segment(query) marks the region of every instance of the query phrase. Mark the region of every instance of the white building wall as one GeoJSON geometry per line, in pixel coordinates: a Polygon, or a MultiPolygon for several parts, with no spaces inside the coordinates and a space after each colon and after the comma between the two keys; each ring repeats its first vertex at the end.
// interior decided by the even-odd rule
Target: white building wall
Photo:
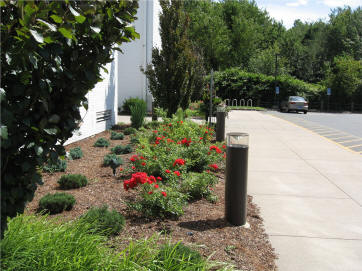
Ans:
{"type": "Polygon", "coordinates": [[[148,106],[148,110],[151,110],[152,97],[148,91],[148,85],[146,76],[140,71],[141,67],[146,68],[147,63],[150,63],[152,58],[153,36],[153,15],[154,17],[153,8],[155,2],[151,0],[140,0],[137,15],[138,19],[134,23],[135,29],[140,35],[140,39],[138,39],[129,43],[122,45],[123,54],[120,53],[118,65],[118,103],[121,108],[126,99],[132,97],[137,97],[146,101],[148,106]]]}

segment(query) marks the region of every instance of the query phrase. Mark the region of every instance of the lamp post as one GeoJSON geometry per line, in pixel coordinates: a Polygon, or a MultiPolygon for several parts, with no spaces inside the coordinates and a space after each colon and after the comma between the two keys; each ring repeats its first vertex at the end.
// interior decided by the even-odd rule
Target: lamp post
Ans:
{"type": "Polygon", "coordinates": [[[275,104],[275,100],[277,99],[275,99],[277,94],[279,94],[279,87],[277,92],[277,82],[278,66],[278,55],[280,54],[276,53],[275,56],[275,70],[274,77],[275,85],[274,100],[273,104],[276,106],[277,106],[279,105],[275,104]]]}

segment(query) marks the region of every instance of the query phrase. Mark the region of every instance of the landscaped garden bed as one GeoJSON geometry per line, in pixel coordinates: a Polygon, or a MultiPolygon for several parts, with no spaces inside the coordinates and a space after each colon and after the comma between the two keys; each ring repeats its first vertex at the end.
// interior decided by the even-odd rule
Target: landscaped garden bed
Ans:
{"type": "MultiPolygon", "coordinates": [[[[172,120],[160,126],[156,124],[148,129],[141,128],[136,140],[133,135],[124,135],[123,139],[111,140],[111,131],[106,131],[97,135],[66,146],[67,151],[79,147],[84,155],[80,159],[68,160],[65,172],[42,173],[44,184],[38,188],[34,200],[28,204],[26,213],[37,213],[40,199],[48,193],[63,192],[59,187],[58,179],[65,174],[82,174],[88,179],[87,185],[79,188],[65,190],[74,197],[76,202],[72,209],[53,216],[62,217],[66,220],[76,220],[93,207],[106,205],[124,215],[126,220],[123,230],[117,235],[113,235],[108,242],[116,251],[120,251],[129,245],[130,240],[138,240],[160,234],[159,243],[171,238],[173,242],[181,241],[185,245],[190,246],[210,260],[229,263],[241,270],[275,270],[275,254],[265,233],[258,208],[252,202],[252,197],[248,198],[248,211],[247,220],[250,225],[249,229],[233,226],[224,220],[224,169],[225,146],[221,143],[212,143],[213,131],[204,126],[199,126],[188,121],[172,120]],[[132,152],[117,155],[123,163],[117,168],[115,177],[111,168],[104,166],[104,156],[121,147],[114,149],[118,145],[127,146],[132,144],[132,152]],[[107,139],[110,143],[108,147],[97,147],[93,145],[101,138],[107,139]]],[[[117,132],[124,132],[124,127],[118,127],[117,132]]]]}

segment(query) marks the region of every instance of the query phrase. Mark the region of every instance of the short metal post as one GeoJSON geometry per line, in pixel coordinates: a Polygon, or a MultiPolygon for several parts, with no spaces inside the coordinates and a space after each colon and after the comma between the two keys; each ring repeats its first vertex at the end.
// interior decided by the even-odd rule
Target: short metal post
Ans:
{"type": "Polygon", "coordinates": [[[226,114],[225,110],[218,108],[217,113],[216,132],[216,141],[224,141],[225,137],[225,118],[226,114]]]}
{"type": "Polygon", "coordinates": [[[246,220],[247,208],[247,183],[248,161],[249,135],[245,133],[228,133],[227,136],[226,163],[225,203],[225,217],[228,222],[234,225],[239,226],[247,224],[246,220]]]}
{"type": "Polygon", "coordinates": [[[158,118],[156,113],[155,110],[154,105],[154,101],[152,98],[152,121],[157,121],[158,118]]]}

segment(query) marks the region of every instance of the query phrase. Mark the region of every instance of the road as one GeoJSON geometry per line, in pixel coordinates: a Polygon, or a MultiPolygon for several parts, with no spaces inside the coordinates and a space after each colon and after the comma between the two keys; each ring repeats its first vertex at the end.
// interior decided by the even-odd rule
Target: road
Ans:
{"type": "Polygon", "coordinates": [[[326,113],[319,113],[309,112],[308,114],[286,113],[282,113],[275,111],[267,111],[266,113],[293,123],[304,128],[312,131],[334,142],[342,147],[358,153],[362,154],[362,114],[348,114],[326,113]]]}

